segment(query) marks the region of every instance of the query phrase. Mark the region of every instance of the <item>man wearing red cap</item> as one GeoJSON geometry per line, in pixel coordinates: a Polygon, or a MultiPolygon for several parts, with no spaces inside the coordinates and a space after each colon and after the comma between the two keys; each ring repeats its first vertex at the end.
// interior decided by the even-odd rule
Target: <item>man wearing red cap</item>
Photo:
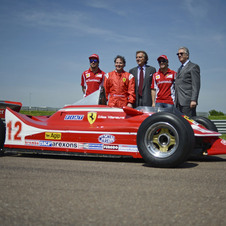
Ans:
{"type": "Polygon", "coordinates": [[[152,106],[155,107],[160,107],[164,108],[168,107],[172,107],[174,106],[175,94],[175,86],[176,72],[168,68],[168,59],[166,55],[161,55],[157,60],[159,64],[160,67],[158,72],[156,72],[153,76],[151,88],[152,100],[152,106]]]}
{"type": "Polygon", "coordinates": [[[101,71],[99,67],[99,56],[96,54],[92,54],[89,58],[90,64],[90,68],[82,73],[81,80],[82,92],[83,90],[84,96],[87,96],[96,91],[103,85],[103,81],[105,72],[101,71]]]}

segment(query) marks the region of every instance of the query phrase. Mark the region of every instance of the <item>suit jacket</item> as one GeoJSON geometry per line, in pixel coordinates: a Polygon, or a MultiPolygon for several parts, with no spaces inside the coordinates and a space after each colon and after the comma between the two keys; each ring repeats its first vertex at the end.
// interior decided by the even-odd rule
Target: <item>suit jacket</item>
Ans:
{"type": "Polygon", "coordinates": [[[175,82],[175,105],[179,104],[182,106],[190,106],[190,102],[195,100],[198,104],[198,99],[200,88],[200,67],[196,64],[193,63],[189,61],[181,70],[178,70],[177,76],[175,82]]]}
{"type": "MultiPolygon", "coordinates": [[[[156,70],[154,67],[147,65],[146,64],[144,80],[143,84],[142,95],[143,106],[152,106],[151,90],[152,78],[153,74],[157,71],[156,70]]],[[[133,74],[133,75],[135,78],[135,85],[136,101],[134,105],[134,107],[137,107],[138,105],[138,70],[138,66],[129,70],[129,73],[133,74]]]]}

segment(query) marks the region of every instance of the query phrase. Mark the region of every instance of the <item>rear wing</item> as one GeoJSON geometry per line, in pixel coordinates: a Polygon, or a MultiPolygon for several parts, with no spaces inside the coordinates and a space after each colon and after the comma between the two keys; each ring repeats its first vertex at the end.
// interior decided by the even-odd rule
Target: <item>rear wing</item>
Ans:
{"type": "Polygon", "coordinates": [[[13,110],[17,112],[19,112],[22,106],[22,103],[19,102],[9,101],[0,100],[0,119],[5,119],[5,111],[7,107],[8,107],[13,110]]]}

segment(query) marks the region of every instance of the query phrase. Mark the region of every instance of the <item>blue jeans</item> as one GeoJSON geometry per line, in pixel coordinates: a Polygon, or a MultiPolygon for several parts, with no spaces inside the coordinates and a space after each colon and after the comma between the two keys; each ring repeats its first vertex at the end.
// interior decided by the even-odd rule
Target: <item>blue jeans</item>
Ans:
{"type": "Polygon", "coordinates": [[[175,105],[163,103],[157,103],[156,102],[155,107],[167,108],[171,108],[175,105]]]}

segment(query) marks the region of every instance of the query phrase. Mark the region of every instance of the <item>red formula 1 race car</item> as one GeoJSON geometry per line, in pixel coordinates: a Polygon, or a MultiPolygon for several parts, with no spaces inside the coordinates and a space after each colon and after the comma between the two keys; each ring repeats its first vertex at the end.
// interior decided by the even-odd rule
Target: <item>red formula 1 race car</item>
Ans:
{"type": "Polygon", "coordinates": [[[176,167],[187,160],[191,153],[210,155],[226,154],[226,141],[219,138],[220,135],[212,122],[206,118],[202,117],[196,117],[193,119],[181,114],[177,109],[164,109],[148,107],[139,107],[135,109],[127,107],[121,108],[111,108],[105,105],[98,105],[96,98],[98,92],[91,95],[74,105],[66,106],[58,111],[50,117],[22,115],[7,107],[5,114],[5,124],[1,123],[0,127],[1,137],[0,144],[2,148],[2,152],[8,151],[40,153],[88,155],[115,156],[130,156],[134,158],[143,158],[150,166],[159,167],[176,167]]]}

